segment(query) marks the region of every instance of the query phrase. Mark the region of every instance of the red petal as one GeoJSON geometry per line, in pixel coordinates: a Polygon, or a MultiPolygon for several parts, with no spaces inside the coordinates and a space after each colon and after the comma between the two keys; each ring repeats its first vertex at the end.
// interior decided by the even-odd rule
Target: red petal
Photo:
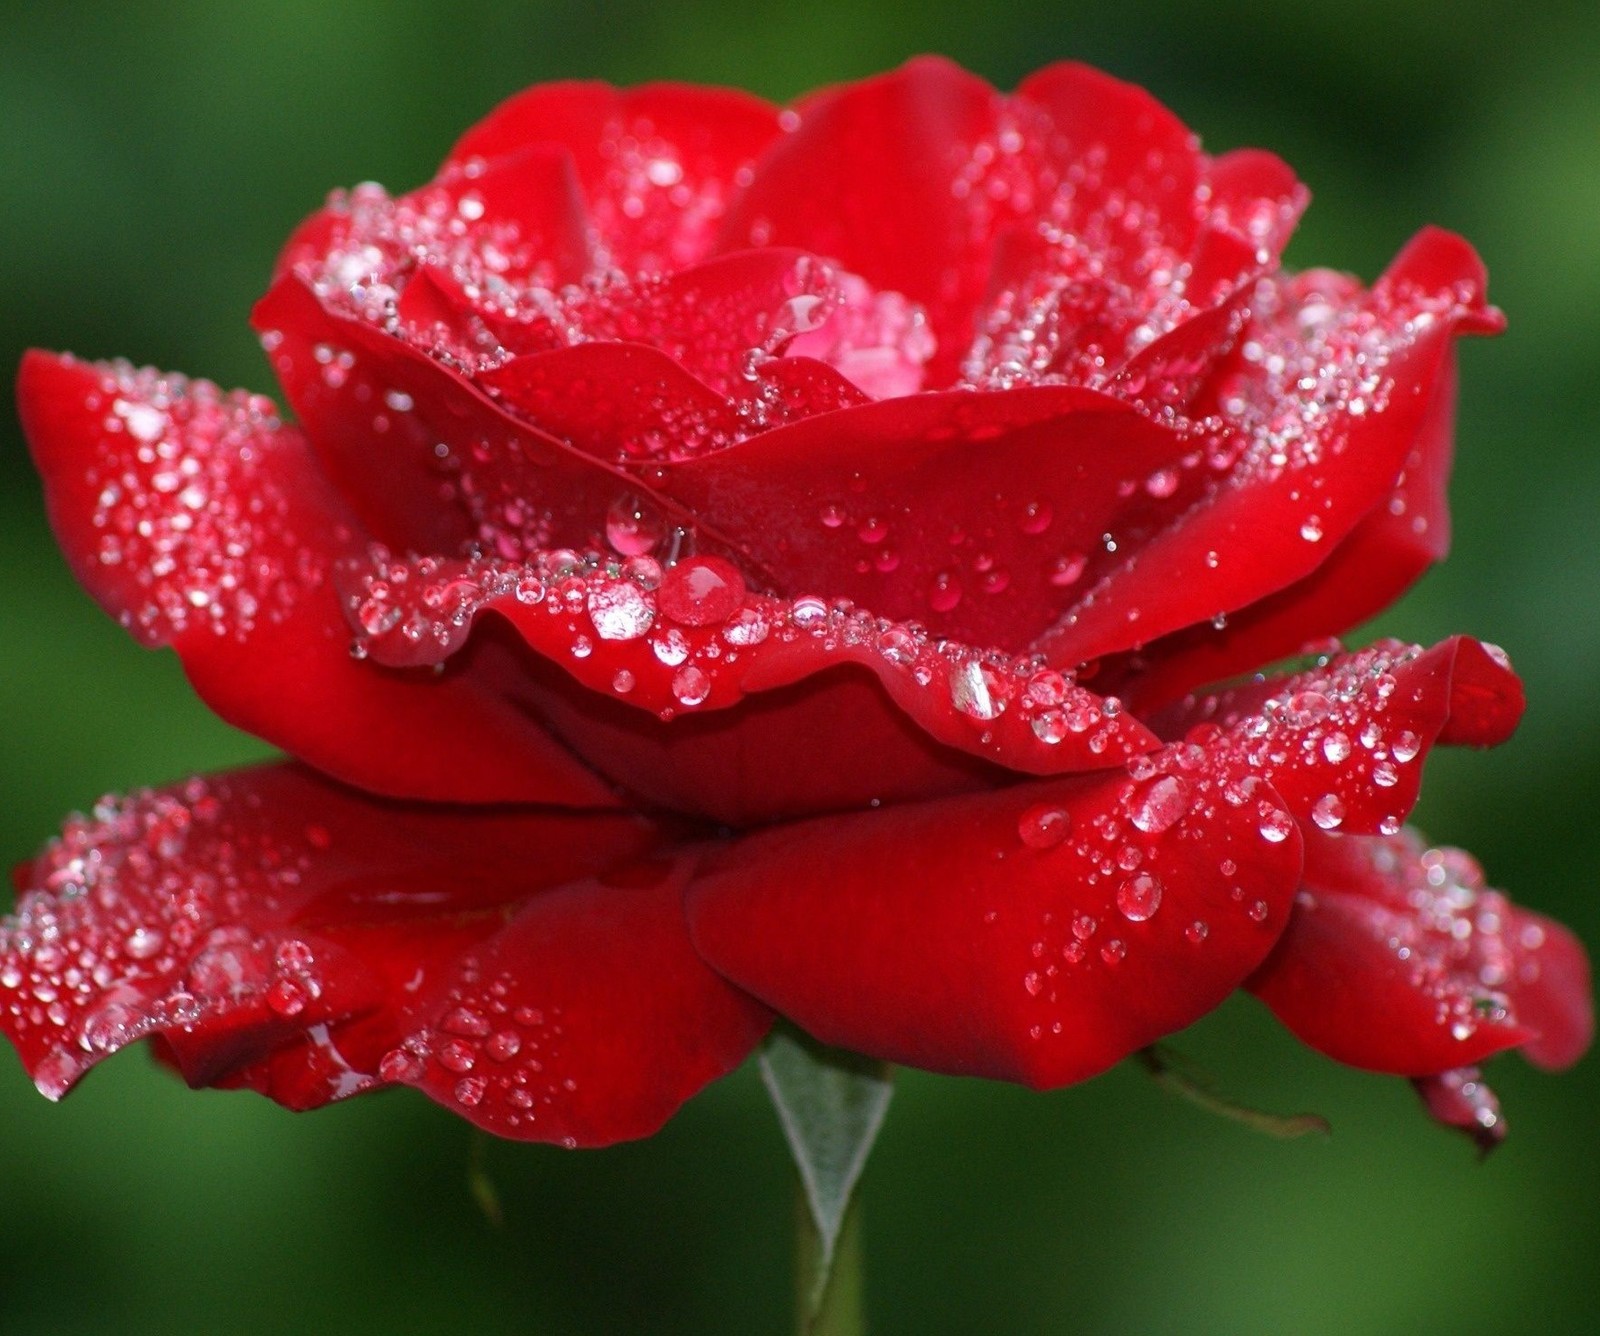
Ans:
{"type": "Polygon", "coordinates": [[[1254,772],[1270,781],[1297,816],[1324,829],[1362,834],[1395,833],[1416,802],[1424,759],[1435,742],[1492,746],[1507,739],[1521,717],[1524,700],[1521,684],[1499,651],[1458,636],[1427,650],[1389,641],[1291,677],[1266,678],[1238,688],[1185,701],[1151,721],[1164,737],[1185,733],[1207,746],[1231,750],[1254,772]],[[1217,739],[1218,724],[1227,732],[1217,739]]]}
{"type": "Polygon", "coordinates": [[[1000,776],[973,756],[1029,773],[1058,773],[1111,766],[1155,745],[1150,731],[1117,707],[1035,662],[931,638],[923,629],[808,596],[786,601],[750,592],[734,565],[714,557],[686,557],[665,571],[650,557],[629,562],[558,550],[527,564],[423,560],[399,567],[381,557],[375,569],[347,572],[356,621],[372,629],[362,644],[375,660],[400,667],[443,661],[466,645],[478,614],[492,610],[541,658],[502,688],[540,717],[589,762],[647,800],[737,825],[872,802],[918,798],[994,784],[1000,776]]]}
{"type": "Polygon", "coordinates": [[[1413,1084],[1431,1117],[1440,1124],[1463,1133],[1472,1139],[1485,1156],[1506,1138],[1508,1129],[1496,1095],[1484,1081],[1477,1067],[1468,1067],[1413,1079],[1413,1084]]]}
{"type": "Polygon", "coordinates": [[[25,428],[45,483],[53,527],[79,579],[145,646],[172,645],[200,695],[223,717],[351,783],[404,796],[470,801],[533,801],[608,806],[616,802],[607,787],[498,695],[468,680],[380,670],[351,659],[351,632],[329,578],[334,562],[365,547],[360,526],[319,474],[298,431],[280,426],[269,401],[170,376],[31,353],[23,364],[18,393],[25,428]]]}
{"type": "Polygon", "coordinates": [[[1010,197],[991,192],[989,183],[1024,185],[1017,155],[997,151],[1005,101],[986,83],[943,59],[921,58],[889,74],[815,94],[797,107],[799,125],[790,136],[773,144],[758,163],[752,183],[724,219],[721,249],[788,244],[836,260],[880,290],[897,291],[926,307],[939,349],[930,368],[930,384],[948,384],[972,335],[973,312],[986,280],[990,248],[1000,219],[1016,216],[1032,202],[1025,189],[1010,197]]]}
{"type": "Polygon", "coordinates": [[[387,1084],[411,1084],[483,1128],[513,1138],[595,1145],[651,1134],[694,1091],[740,1062],[767,1028],[767,1013],[705,968],[687,941],[680,897],[693,860],[664,849],[659,832],[637,817],[403,806],[366,799],[296,767],[280,765],[101,804],[93,821],[75,820],[35,865],[14,915],[0,930],[0,1021],[43,1093],[58,1098],[91,1066],[135,1039],[158,1035],[191,1083],[255,1087],[292,1108],[308,1108],[387,1084]]]}
{"type": "Polygon", "coordinates": [[[1206,174],[1210,195],[1207,220],[1214,227],[1267,250],[1273,256],[1282,251],[1310,197],[1289,166],[1270,152],[1248,148],[1228,152],[1212,160],[1206,174]]]}
{"type": "Polygon", "coordinates": [[[1410,831],[1388,838],[1338,837],[1308,832],[1305,886],[1283,940],[1249,985],[1301,1039],[1342,1063],[1404,1075],[1430,1075],[1472,1065],[1494,1052],[1520,1044],[1541,1066],[1564,1067],[1582,1055],[1592,1038],[1593,1022],[1588,963],[1583,948],[1567,930],[1542,916],[1519,908],[1487,885],[1475,860],[1459,850],[1428,848],[1410,831]]]}
{"type": "Polygon", "coordinates": [[[778,109],[744,92],[673,84],[652,84],[622,91],[600,83],[566,82],[536,86],[506,101],[465,134],[452,150],[445,167],[498,158],[533,145],[552,145],[569,151],[598,233],[616,265],[632,273],[677,269],[704,258],[720,223],[757,156],[781,134],[778,109]]]}
{"type": "MultiPolygon", "coordinates": [[[[509,556],[553,542],[587,547],[598,539],[613,501],[635,494],[653,495],[645,483],[510,417],[463,377],[402,340],[362,321],[330,312],[298,278],[280,279],[252,314],[270,347],[273,365],[324,469],[376,538],[398,550],[456,554],[478,543],[509,556]]],[[[656,497],[658,510],[671,521],[677,514],[671,503],[656,497]]]]}
{"type": "Polygon", "coordinates": [[[1145,644],[1152,639],[1245,607],[1309,574],[1392,490],[1427,425],[1453,335],[1492,328],[1494,312],[1484,304],[1480,264],[1460,239],[1436,231],[1420,234],[1368,294],[1352,297],[1346,281],[1304,274],[1285,290],[1285,307],[1249,333],[1237,376],[1224,377],[1217,393],[1227,426],[1222,458],[1235,458],[1224,481],[1175,489],[1173,509],[1143,532],[1117,535],[1123,555],[1041,645],[1057,663],[1073,663],[1145,644]]]}
{"type": "Polygon", "coordinates": [[[712,857],[689,890],[689,918],[695,944],[718,969],[827,1043],[932,1070],[1006,1078],[1043,1088],[1083,1080],[1214,1008],[1267,953],[1282,926],[1300,871],[1299,836],[1269,790],[1213,764],[1170,753],[1132,779],[1126,774],[1029,784],[999,792],[798,823],[752,835],[712,857]]]}
{"type": "Polygon", "coordinates": [[[1068,386],[1038,386],[997,393],[946,392],[891,399],[800,422],[656,474],[660,490],[713,529],[788,594],[813,591],[853,600],[886,617],[915,619],[943,636],[1020,651],[1059,616],[1080,591],[1085,566],[1149,476],[1176,463],[1193,442],[1104,394],[1068,386]]]}
{"type": "Polygon", "coordinates": [[[493,273],[501,281],[552,286],[580,281],[593,268],[588,219],[569,155],[558,149],[536,145],[487,163],[446,169],[435,182],[394,199],[372,183],[332,195],[327,206],[298,226],[278,259],[274,279],[295,271],[331,300],[349,308],[380,307],[388,294],[371,290],[374,284],[397,285],[414,269],[418,252],[426,252],[433,264],[445,264],[483,280],[493,273]],[[492,246],[496,256],[491,264],[486,253],[492,246]]]}
{"type": "Polygon", "coordinates": [[[1098,681],[1119,692],[1141,711],[1155,708],[1197,685],[1216,681],[1305,650],[1310,645],[1358,625],[1385,609],[1449,548],[1450,519],[1446,492],[1452,455],[1456,380],[1453,354],[1447,358],[1430,407],[1399,481],[1387,502],[1369,512],[1321,566],[1297,582],[1229,616],[1221,628],[1206,622],[1167,636],[1118,662],[1103,663],[1098,681]]]}

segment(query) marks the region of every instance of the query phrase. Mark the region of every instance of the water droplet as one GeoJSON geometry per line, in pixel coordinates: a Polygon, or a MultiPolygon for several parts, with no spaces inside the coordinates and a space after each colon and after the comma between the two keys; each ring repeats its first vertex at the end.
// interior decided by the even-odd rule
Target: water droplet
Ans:
{"type": "Polygon", "coordinates": [[[1063,741],[1070,731],[1067,716],[1061,709],[1045,709],[1034,715],[1030,722],[1030,727],[1037,738],[1046,744],[1055,745],[1063,741]]]}
{"type": "Polygon", "coordinates": [[[487,1090],[487,1080],[482,1077],[465,1077],[454,1086],[454,1096],[459,1103],[467,1107],[474,1107],[481,1103],[487,1090]]]}
{"type": "Polygon", "coordinates": [[[1344,803],[1336,794],[1328,793],[1318,799],[1312,809],[1312,819],[1319,828],[1325,831],[1332,831],[1342,824],[1346,811],[1344,803]]]}
{"type": "Polygon", "coordinates": [[[605,524],[606,539],[615,552],[624,557],[636,557],[646,555],[656,547],[663,535],[663,526],[650,503],[636,495],[630,494],[616,499],[608,509],[605,524]]]}
{"type": "Polygon", "coordinates": [[[378,1067],[378,1076],[386,1082],[401,1082],[414,1081],[422,1075],[423,1067],[419,1058],[402,1048],[396,1048],[385,1053],[380,1060],[378,1067]]]}
{"type": "Polygon", "coordinates": [[[489,1021],[480,1013],[468,1007],[461,1006],[453,1009],[443,1018],[440,1028],[447,1033],[464,1037],[479,1038],[486,1036],[491,1028],[489,1021]]]}
{"type": "Polygon", "coordinates": [[[680,561],[663,574],[657,597],[658,606],[663,615],[684,625],[701,626],[725,621],[741,608],[746,594],[746,584],[742,574],[731,562],[716,556],[695,556],[680,561]]]}
{"type": "Polygon", "coordinates": [[[1414,759],[1421,750],[1421,741],[1417,734],[1408,730],[1401,730],[1392,740],[1390,750],[1395,761],[1404,764],[1414,759]]]}
{"type": "Polygon", "coordinates": [[[795,599],[790,610],[790,619],[793,625],[804,630],[813,630],[824,626],[828,619],[828,611],[826,603],[820,598],[812,595],[806,595],[795,599]]]}
{"type": "Polygon", "coordinates": [[[1051,585],[1060,588],[1071,586],[1080,579],[1087,565],[1087,557],[1080,553],[1070,553],[1054,558],[1050,564],[1048,572],[1048,578],[1051,585]]]}
{"type": "Polygon", "coordinates": [[[519,1054],[522,1044],[521,1037],[513,1030],[506,1029],[493,1034],[485,1044],[485,1052],[492,1059],[499,1062],[507,1061],[519,1054]]]}
{"type": "Polygon", "coordinates": [[[698,667],[691,664],[680,668],[673,677],[671,687],[673,696],[685,707],[694,707],[703,703],[710,694],[711,680],[708,674],[698,667]]]}
{"type": "Polygon", "coordinates": [[[1041,534],[1049,528],[1053,520],[1053,511],[1049,503],[1036,501],[1025,506],[1019,526],[1023,533],[1031,535],[1041,534]]]}
{"type": "Polygon", "coordinates": [[[976,660],[968,659],[950,672],[949,689],[951,700],[956,709],[969,717],[982,721],[988,721],[997,717],[998,712],[981,666],[976,660]]]}
{"type": "Polygon", "coordinates": [[[952,611],[962,601],[963,591],[959,579],[952,571],[942,571],[935,576],[928,598],[930,608],[937,613],[946,613],[952,611]]]}
{"type": "Polygon", "coordinates": [[[1314,515],[1306,518],[1300,527],[1300,535],[1303,540],[1309,542],[1319,542],[1323,536],[1323,525],[1320,517],[1314,515]]]}
{"type": "Polygon", "coordinates": [[[1141,872],[1123,881],[1116,894],[1117,909],[1130,921],[1142,922],[1151,918],[1159,908],[1163,893],[1163,886],[1156,877],[1148,873],[1141,872]]]}
{"type": "Polygon", "coordinates": [[[1260,815],[1259,832],[1262,838],[1270,843],[1283,843],[1294,829],[1294,821],[1288,814],[1280,809],[1268,807],[1260,815]]]}
{"type": "Polygon", "coordinates": [[[1132,823],[1140,830],[1149,834],[1158,834],[1168,829],[1187,812],[1189,801],[1188,785],[1178,776],[1166,775],[1153,780],[1134,790],[1126,805],[1132,823]]]}
{"type": "Polygon", "coordinates": [[[1122,962],[1126,955],[1126,944],[1119,939],[1113,938],[1107,942],[1101,947],[1100,954],[1106,965],[1114,967],[1122,962]]]}
{"type": "Polygon", "coordinates": [[[1071,830],[1072,823],[1070,814],[1066,809],[1049,804],[1040,804],[1029,808],[1022,813],[1018,822],[1018,833],[1023,844],[1032,849],[1042,851],[1059,845],[1071,830]]]}
{"type": "Polygon", "coordinates": [[[476,1064],[476,1052],[472,1046],[459,1040],[451,1040],[440,1046],[435,1055],[440,1065],[452,1073],[461,1074],[471,1071],[476,1064]]]}
{"type": "Polygon", "coordinates": [[[286,1018],[298,1015],[305,1009],[309,1000],[307,990],[294,980],[286,977],[279,977],[269,986],[266,993],[266,1000],[270,1009],[277,1014],[286,1018]]]}
{"type": "Polygon", "coordinates": [[[605,641],[626,641],[640,638],[647,633],[654,621],[655,611],[645,593],[630,581],[601,584],[589,592],[587,600],[588,615],[598,635],[605,641]]]}
{"type": "Polygon", "coordinates": [[[1201,945],[1209,935],[1209,926],[1204,920],[1196,920],[1185,929],[1185,938],[1191,945],[1201,945]]]}
{"type": "Polygon", "coordinates": [[[151,958],[159,952],[165,943],[165,937],[162,931],[154,927],[140,926],[127,936],[124,946],[127,955],[132,959],[143,961],[151,958]]]}
{"type": "Polygon", "coordinates": [[[1251,904],[1246,911],[1249,918],[1254,922],[1260,924],[1266,921],[1270,912],[1268,904],[1265,900],[1258,899],[1251,904]]]}

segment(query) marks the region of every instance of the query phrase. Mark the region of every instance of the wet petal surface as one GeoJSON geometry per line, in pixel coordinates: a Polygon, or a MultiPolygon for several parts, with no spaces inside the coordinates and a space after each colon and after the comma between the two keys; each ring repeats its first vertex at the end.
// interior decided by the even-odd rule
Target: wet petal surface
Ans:
{"type": "Polygon", "coordinates": [[[1412,830],[1383,838],[1308,834],[1305,880],[1286,936],[1249,985],[1304,1042],[1350,1065],[1404,1075],[1433,1076],[1474,1065],[1494,1052],[1517,1045],[1539,1066],[1562,1068],[1582,1055],[1592,1038],[1593,1021],[1588,959],[1573,934],[1542,915],[1520,908],[1488,884],[1478,863],[1462,850],[1429,847],[1412,830]]]}
{"type": "Polygon", "coordinates": [[[332,581],[334,564],[366,543],[359,520],[320,475],[300,433],[281,424],[270,401],[151,371],[32,353],[24,366],[18,392],[26,431],[46,486],[52,524],[80,581],[143,645],[174,647],[198,692],[221,716],[345,780],[396,795],[462,801],[540,801],[582,806],[615,804],[610,792],[533,723],[473,681],[375,669],[351,658],[352,633],[332,581]]]}
{"type": "Polygon", "coordinates": [[[1211,1010],[1263,959],[1280,932],[1301,869],[1297,827],[1268,787],[1231,772],[1225,760],[1175,751],[1130,773],[1034,783],[1000,792],[810,821],[757,833],[707,862],[687,901],[695,944],[719,970],[827,1043],[937,1071],[1000,1077],[1046,1089],[1086,1078],[1211,1010]]]}
{"type": "Polygon", "coordinates": [[[133,1041],[154,1036],[193,1084],[253,1087],[296,1110],[388,1085],[411,1085],[478,1125],[506,1137],[594,1145],[650,1134],[697,1088],[739,1063],[766,1030],[768,1013],[708,970],[688,944],[681,911],[682,887],[694,865],[647,822],[631,816],[405,806],[369,800],[291,765],[247,771],[100,803],[24,872],[16,911],[0,928],[0,1021],[43,1093],[57,1099],[94,1064],[133,1041]]]}

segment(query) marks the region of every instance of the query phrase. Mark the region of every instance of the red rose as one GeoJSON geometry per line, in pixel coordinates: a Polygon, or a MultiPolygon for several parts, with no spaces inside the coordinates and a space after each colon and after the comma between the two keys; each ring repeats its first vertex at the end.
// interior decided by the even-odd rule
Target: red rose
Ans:
{"type": "Polygon", "coordinates": [[[1564,928],[1506,903],[1468,859],[1401,830],[1434,743],[1495,744],[1517,724],[1522,690],[1500,651],[1467,639],[1343,652],[1330,639],[1382,608],[1445,550],[1455,336],[1499,328],[1471,247],[1439,230],[1419,234],[1370,290],[1345,275],[1276,268],[1306,193],[1281,161],[1257,150],[1212,157],[1149,95],[1074,64],[1049,67],[1009,96],[931,59],[779,109],[727,90],[558,84],[524,92],[463,137],[431,185],[397,199],[370,185],[337,196],[294,235],[255,318],[300,426],[260,399],[129,367],[32,354],[19,393],[58,535],[85,586],[146,645],[171,645],[212,707],[300,759],[102,804],[23,873],[21,901],[0,937],[0,1022],[52,1098],[121,1045],[149,1036],[193,1084],[252,1087],[298,1109],[387,1084],[411,1084],[496,1134],[591,1145],[649,1133],[698,1087],[742,1061],[779,1012],[826,1042],[916,1066],[1056,1086],[1090,1076],[1251,987],[1305,1040],[1345,1062],[1417,1078],[1435,1114],[1487,1134],[1496,1117],[1472,1065],[1509,1046],[1550,1067],[1573,1061],[1590,1037],[1587,961],[1564,928]],[[1290,654],[1308,665],[1189,694],[1290,654]]]}

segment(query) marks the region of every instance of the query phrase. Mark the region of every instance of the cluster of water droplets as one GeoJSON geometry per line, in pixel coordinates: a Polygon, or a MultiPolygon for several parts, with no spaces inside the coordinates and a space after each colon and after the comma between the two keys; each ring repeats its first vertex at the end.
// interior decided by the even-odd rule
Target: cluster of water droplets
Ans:
{"type": "Polygon", "coordinates": [[[275,467],[282,451],[299,448],[298,438],[284,436],[271,402],[257,395],[222,392],[212,384],[116,362],[99,367],[100,381],[85,401],[88,412],[100,415],[96,453],[86,464],[87,485],[96,492],[91,524],[95,559],[107,570],[122,605],[119,619],[143,643],[156,645],[194,628],[242,638],[260,621],[280,621],[302,591],[320,584],[326,573],[316,553],[299,539],[291,520],[292,499],[275,467]]]}
{"type": "MultiPolygon", "coordinates": [[[[1017,818],[1017,839],[1030,853],[1070,861],[1062,865],[1074,909],[1044,910],[1021,984],[1027,996],[1055,1005],[1063,977],[1084,969],[1116,970],[1155,943],[1164,957],[1180,941],[1186,950],[1203,948],[1217,926],[1228,929],[1236,919],[1254,926],[1270,925],[1269,901],[1247,890],[1248,872],[1241,872],[1240,858],[1249,858],[1251,845],[1267,854],[1293,831],[1293,820],[1274,792],[1254,776],[1219,779],[1218,757],[1195,743],[1179,743],[1130,759],[1110,801],[1085,802],[1077,812],[1066,802],[1040,802],[1026,807],[1017,818]],[[1221,851],[1210,869],[1173,862],[1172,850],[1210,840],[1221,851]]],[[[1040,1022],[1030,1027],[1031,1039],[1062,1033],[1062,1022],[1040,1022]]],[[[998,909],[986,915],[991,924],[1001,917],[998,909]]]]}
{"type": "Polygon", "coordinates": [[[431,1003],[426,1016],[408,1027],[409,1032],[379,1058],[375,1077],[383,1083],[421,1085],[512,1130],[536,1123],[540,1113],[568,1099],[580,1088],[576,1077],[560,1075],[565,1023],[561,1007],[530,1005],[528,982],[504,971],[486,970],[479,958],[469,955],[458,964],[454,984],[431,1003]]]}
{"type": "Polygon", "coordinates": [[[1035,656],[978,649],[932,635],[919,623],[876,616],[846,600],[807,595],[785,599],[751,590],[736,564],[714,555],[693,553],[684,534],[670,533],[650,548],[635,515],[624,508],[611,528],[614,544],[633,555],[560,549],[538,552],[530,560],[396,558],[380,547],[348,582],[347,606],[356,634],[354,653],[399,666],[438,662],[462,646],[478,613],[491,605],[513,618],[529,642],[585,682],[668,718],[685,710],[731,704],[742,696],[747,677],[771,686],[817,671],[828,657],[869,666],[905,707],[940,737],[979,749],[1078,750],[1111,764],[1122,757],[1117,738],[1125,716],[1117,699],[1099,697],[1035,656]]]}
{"type": "MultiPolygon", "coordinates": [[[[1548,938],[1543,925],[1514,906],[1504,894],[1490,886],[1479,863],[1467,852],[1448,847],[1430,848],[1409,828],[1397,836],[1371,842],[1372,880],[1355,890],[1373,901],[1372,924],[1410,989],[1432,1004],[1434,1022],[1457,1042],[1467,1042],[1485,1025],[1499,1028],[1516,1026],[1515,998],[1519,990],[1536,988],[1542,975],[1541,952],[1548,938]]],[[[1300,912],[1316,912],[1323,893],[1315,885],[1302,893],[1300,912]]],[[[1329,895],[1347,888],[1328,887],[1329,895]]]]}
{"type": "MultiPolygon", "coordinates": [[[[1322,831],[1338,832],[1354,809],[1362,810],[1361,827],[1392,835],[1399,831],[1421,780],[1415,768],[1428,740],[1417,731],[1423,723],[1398,707],[1399,676],[1423,652],[1421,647],[1388,641],[1324,662],[1323,666],[1291,678],[1246,718],[1221,720],[1229,729],[1230,743],[1255,772],[1269,779],[1288,770],[1296,774],[1298,789],[1325,789],[1310,800],[1309,819],[1322,831]],[[1379,810],[1368,815],[1370,805],[1378,804],[1379,810]]],[[[1190,737],[1204,741],[1218,735],[1216,724],[1199,724],[1190,737]]],[[[1411,693],[1401,693],[1405,706],[1412,705],[1411,693]]]]}
{"type": "MultiPolygon", "coordinates": [[[[1382,285],[1358,296],[1336,290],[1342,282],[1332,277],[1325,292],[1303,277],[1298,280],[1262,279],[1252,300],[1253,320],[1240,347],[1241,369],[1220,389],[1220,413],[1248,443],[1236,477],[1243,484],[1321,465],[1344,449],[1358,420],[1385,412],[1394,387],[1388,367],[1420,338],[1463,308],[1457,292],[1391,291],[1382,285]]],[[[1307,513],[1301,536],[1308,542],[1320,541],[1322,520],[1306,497],[1307,513]]]]}
{"type": "Polygon", "coordinates": [[[42,1092],[58,1099],[83,1071],[107,1055],[155,1031],[186,1030],[240,1012],[294,1020],[317,1001],[324,987],[314,947],[291,932],[265,933],[246,925],[272,920],[278,896],[292,893],[318,849],[312,835],[299,845],[236,830],[226,818],[227,789],[197,778],[176,790],[104,798],[89,815],[70,817],[39,861],[11,916],[0,925],[0,1006],[42,1092]]]}

